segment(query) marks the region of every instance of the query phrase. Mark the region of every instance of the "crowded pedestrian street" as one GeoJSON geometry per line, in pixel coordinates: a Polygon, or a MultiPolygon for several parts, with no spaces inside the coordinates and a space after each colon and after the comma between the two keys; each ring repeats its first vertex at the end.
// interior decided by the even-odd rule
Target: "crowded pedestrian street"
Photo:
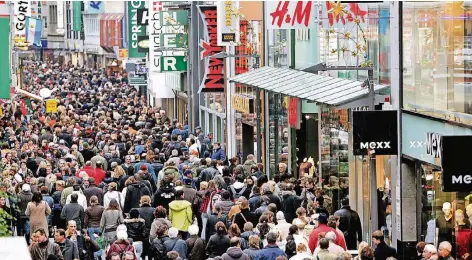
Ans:
{"type": "Polygon", "coordinates": [[[472,176],[469,151],[472,144],[472,92],[469,88],[471,75],[472,2],[463,1],[58,1],[0,1],[0,260],[404,260],[472,260],[472,176]]]}

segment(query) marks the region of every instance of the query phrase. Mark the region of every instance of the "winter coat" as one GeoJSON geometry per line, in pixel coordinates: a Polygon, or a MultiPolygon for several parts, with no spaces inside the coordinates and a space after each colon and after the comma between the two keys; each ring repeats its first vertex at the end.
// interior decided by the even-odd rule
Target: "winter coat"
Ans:
{"type": "Polygon", "coordinates": [[[205,238],[206,241],[209,241],[210,237],[215,234],[216,234],[216,230],[215,227],[216,223],[220,221],[224,223],[227,228],[229,227],[227,216],[227,215],[222,214],[221,218],[218,217],[218,213],[213,213],[210,215],[208,215],[207,220],[206,228],[205,233],[206,237],[205,238]]]}
{"type": "Polygon", "coordinates": [[[108,232],[114,232],[118,226],[119,224],[123,223],[123,215],[121,211],[119,210],[105,210],[102,215],[102,217],[100,223],[100,230],[105,233],[108,232]]]}
{"type": "Polygon", "coordinates": [[[49,206],[45,201],[41,201],[40,203],[30,202],[28,204],[25,212],[26,216],[29,216],[30,220],[30,230],[36,231],[39,227],[40,228],[44,229],[46,232],[46,236],[48,236],[49,235],[48,224],[46,217],[51,214],[51,210],[49,206]]]}
{"type": "Polygon", "coordinates": [[[179,180],[180,178],[180,174],[178,168],[174,166],[166,166],[168,167],[164,167],[162,171],[163,171],[164,176],[163,176],[164,178],[170,176],[172,176],[174,181],[179,180]]]}
{"type": "Polygon", "coordinates": [[[245,253],[245,254],[249,256],[251,260],[254,260],[255,259],[257,254],[261,251],[261,249],[252,247],[251,247],[249,248],[248,248],[242,251],[245,253]]]}
{"type": "Polygon", "coordinates": [[[33,245],[31,246],[30,251],[31,259],[38,260],[47,260],[47,259],[49,255],[53,255],[57,257],[58,259],[63,260],[64,260],[64,258],[61,251],[59,246],[56,244],[51,242],[50,243],[48,239],[47,241],[33,245]]]}
{"type": "Polygon", "coordinates": [[[145,231],[145,235],[146,237],[149,236],[150,231],[154,218],[154,214],[155,208],[152,207],[148,205],[143,205],[139,208],[138,209],[140,217],[144,219],[146,228],[145,231]]]}
{"type": "Polygon", "coordinates": [[[68,239],[65,239],[64,245],[64,249],[62,250],[62,254],[65,260],[71,259],[79,259],[79,253],[77,245],[73,242],[68,239]]]}
{"type": "Polygon", "coordinates": [[[88,207],[86,211],[85,210],[84,227],[87,228],[99,228],[101,219],[104,209],[105,208],[99,205],[94,205],[89,207],[88,207]]]}
{"type": "Polygon", "coordinates": [[[177,238],[171,238],[164,242],[164,244],[167,250],[167,252],[174,251],[178,252],[180,257],[183,259],[187,259],[187,246],[184,240],[177,238]]]}
{"type": "Polygon", "coordinates": [[[240,229],[240,230],[244,230],[244,225],[246,222],[250,222],[255,226],[257,225],[258,221],[257,215],[253,212],[249,211],[249,209],[242,209],[241,212],[235,215],[233,223],[236,223],[240,229]]]}
{"type": "Polygon", "coordinates": [[[218,207],[217,206],[221,207],[222,211],[223,214],[228,215],[229,212],[234,205],[234,202],[230,200],[220,200],[215,203],[214,207],[218,207]]]}
{"type": "Polygon", "coordinates": [[[133,208],[138,208],[139,206],[140,200],[142,196],[146,195],[151,196],[151,193],[149,189],[145,184],[141,183],[133,183],[129,185],[128,184],[123,210],[124,208],[124,213],[129,213],[129,211],[133,208]]]}
{"type": "Polygon", "coordinates": [[[25,213],[28,203],[32,201],[32,197],[33,195],[31,191],[26,191],[28,192],[22,191],[18,194],[18,209],[20,213],[20,217],[26,217],[25,213]]]}
{"type": "Polygon", "coordinates": [[[251,260],[251,258],[246,254],[242,251],[240,247],[231,247],[227,249],[226,253],[223,254],[222,259],[225,260],[251,260]]]}
{"type": "Polygon", "coordinates": [[[112,199],[115,199],[118,203],[121,208],[123,208],[125,199],[123,195],[120,192],[116,191],[109,191],[105,193],[103,197],[103,204],[105,209],[108,208],[109,204],[112,199]]]}
{"type": "Polygon", "coordinates": [[[94,184],[92,184],[87,188],[83,191],[83,192],[86,198],[87,203],[90,203],[90,198],[93,196],[97,196],[99,204],[102,205],[103,205],[103,190],[99,188],[94,184]]]}
{"type": "Polygon", "coordinates": [[[81,229],[83,225],[82,221],[84,218],[84,210],[82,206],[77,203],[69,203],[63,207],[61,214],[61,219],[65,219],[66,221],[67,222],[71,220],[72,220],[76,221],[77,229],[79,230],[81,229]]]}
{"type": "Polygon", "coordinates": [[[246,160],[243,165],[244,172],[244,176],[246,177],[252,175],[251,168],[252,166],[256,166],[257,165],[255,161],[253,160],[246,160]]]}
{"type": "Polygon", "coordinates": [[[228,187],[228,191],[232,200],[236,200],[240,197],[243,196],[247,199],[249,198],[251,191],[251,187],[249,187],[243,183],[239,182],[236,182],[234,183],[228,187]]]}
{"type": "Polygon", "coordinates": [[[172,201],[169,205],[169,219],[171,222],[173,227],[177,228],[180,231],[188,232],[188,227],[192,224],[193,220],[192,204],[189,202],[185,200],[174,200],[176,201],[172,201]]]}
{"type": "Polygon", "coordinates": [[[279,256],[286,256],[285,252],[282,250],[276,245],[268,245],[257,254],[255,259],[258,260],[271,260],[275,259],[279,256]]]}
{"type": "Polygon", "coordinates": [[[225,160],[226,162],[227,157],[224,149],[220,148],[219,148],[215,150],[214,150],[212,155],[211,158],[213,160],[219,160],[224,162],[225,160]]]}
{"type": "Polygon", "coordinates": [[[358,242],[362,241],[362,228],[359,215],[353,210],[348,206],[344,206],[333,214],[340,217],[339,223],[339,228],[344,234],[345,241],[348,249],[351,250],[356,250],[358,242]]]}
{"type": "Polygon", "coordinates": [[[133,239],[133,241],[144,241],[145,235],[145,220],[141,218],[137,218],[135,219],[124,219],[123,223],[124,223],[127,228],[128,239],[129,238],[133,239]]]}
{"type": "Polygon", "coordinates": [[[161,237],[156,237],[156,238],[152,240],[151,245],[150,252],[151,250],[151,256],[153,256],[155,260],[159,260],[160,258],[156,256],[164,256],[167,254],[164,243],[170,239],[167,235],[165,235],[161,237]],[[159,250],[158,252],[158,248],[164,249],[160,251],[159,250]],[[158,246],[159,244],[159,248],[158,246]]]}
{"type": "Polygon", "coordinates": [[[194,189],[193,188],[184,186],[183,188],[184,194],[184,199],[193,204],[194,200],[196,196],[197,191],[194,189]]]}
{"type": "Polygon", "coordinates": [[[269,198],[269,203],[274,203],[277,207],[277,211],[281,210],[281,205],[280,198],[272,193],[273,192],[267,192],[263,194],[269,198]]]}
{"type": "Polygon", "coordinates": [[[202,238],[196,235],[191,235],[186,241],[188,256],[188,260],[204,260],[206,259],[205,254],[205,243],[202,238]]]}
{"type": "Polygon", "coordinates": [[[221,236],[217,234],[213,234],[210,238],[206,247],[206,251],[210,258],[223,255],[227,250],[229,248],[230,240],[228,236],[226,235],[221,236]]]}
{"type": "Polygon", "coordinates": [[[127,240],[116,240],[110,247],[110,248],[107,253],[107,259],[110,259],[112,253],[116,252],[116,253],[120,254],[126,252],[133,252],[134,258],[136,260],[137,260],[137,258],[135,254],[134,255],[135,250],[133,245],[127,240]]]}
{"type": "Polygon", "coordinates": [[[208,167],[201,171],[199,178],[200,183],[204,181],[207,182],[208,182],[214,178],[219,172],[216,168],[212,167],[208,167]]]}
{"type": "Polygon", "coordinates": [[[157,227],[162,224],[168,225],[167,226],[169,230],[172,226],[172,224],[169,220],[161,218],[156,218],[152,223],[149,237],[149,241],[152,242],[157,236],[157,227]]]}
{"type": "Polygon", "coordinates": [[[390,257],[394,257],[395,258],[397,257],[396,250],[393,248],[389,246],[383,241],[375,247],[374,255],[376,260],[385,260],[390,257]]]}
{"type": "Polygon", "coordinates": [[[285,218],[288,223],[292,223],[295,218],[297,218],[296,211],[300,206],[301,202],[298,196],[292,191],[286,192],[288,191],[283,191],[282,193],[282,197],[283,199],[281,205],[281,209],[277,209],[280,210],[285,213],[284,214],[285,218]]]}
{"type": "Polygon", "coordinates": [[[158,191],[153,195],[152,200],[152,206],[156,208],[159,206],[162,206],[168,210],[169,208],[169,203],[175,200],[175,190],[173,186],[167,186],[165,187],[160,187],[158,191]]]}

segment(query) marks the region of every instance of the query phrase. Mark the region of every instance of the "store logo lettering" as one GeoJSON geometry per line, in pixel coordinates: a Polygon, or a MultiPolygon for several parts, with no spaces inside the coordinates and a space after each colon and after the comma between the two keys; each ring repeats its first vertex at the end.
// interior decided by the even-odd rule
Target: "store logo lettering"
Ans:
{"type": "Polygon", "coordinates": [[[390,142],[361,142],[360,147],[360,149],[384,149],[391,148],[390,146],[390,142]]]}
{"type": "Polygon", "coordinates": [[[427,143],[426,141],[410,141],[410,146],[408,147],[413,148],[421,148],[426,147],[427,143]]]}
{"type": "Polygon", "coordinates": [[[460,176],[453,175],[452,178],[452,184],[471,184],[472,182],[472,176],[470,175],[463,175],[465,176],[459,175],[460,176]]]}

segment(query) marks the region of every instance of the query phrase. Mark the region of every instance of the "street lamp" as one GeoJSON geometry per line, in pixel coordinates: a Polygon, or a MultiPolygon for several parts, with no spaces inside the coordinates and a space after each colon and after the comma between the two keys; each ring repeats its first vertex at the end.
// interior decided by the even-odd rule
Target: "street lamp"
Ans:
{"type": "MultiPolygon", "coordinates": [[[[261,106],[260,95],[260,91],[256,86],[256,112],[255,110],[256,116],[256,135],[257,149],[256,160],[261,163],[262,153],[261,130],[261,106]]],[[[230,54],[226,52],[220,52],[209,56],[209,58],[217,58],[221,59],[232,58],[255,58],[256,61],[253,67],[255,69],[259,68],[260,64],[260,55],[258,54],[230,54]]]]}

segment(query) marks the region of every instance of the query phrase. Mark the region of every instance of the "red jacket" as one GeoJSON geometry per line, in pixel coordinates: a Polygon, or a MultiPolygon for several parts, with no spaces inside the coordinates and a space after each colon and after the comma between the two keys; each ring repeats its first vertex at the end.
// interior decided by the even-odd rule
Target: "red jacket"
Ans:
{"type": "Polygon", "coordinates": [[[95,177],[95,183],[97,186],[102,182],[105,177],[105,171],[99,168],[96,168],[95,170],[95,174],[94,179],[95,177]]]}
{"type": "Polygon", "coordinates": [[[80,172],[85,171],[89,177],[91,177],[95,178],[95,172],[96,172],[94,168],[91,166],[84,166],[83,168],[78,171],[77,170],[76,177],[79,177],[80,172]]]}
{"type": "Polygon", "coordinates": [[[309,238],[309,242],[308,244],[311,252],[313,253],[313,252],[318,245],[318,235],[323,232],[327,233],[331,231],[335,233],[336,237],[335,244],[344,248],[345,251],[346,249],[345,243],[343,247],[342,237],[338,236],[336,230],[330,227],[325,224],[319,224],[319,226],[312,231],[309,238]]]}

